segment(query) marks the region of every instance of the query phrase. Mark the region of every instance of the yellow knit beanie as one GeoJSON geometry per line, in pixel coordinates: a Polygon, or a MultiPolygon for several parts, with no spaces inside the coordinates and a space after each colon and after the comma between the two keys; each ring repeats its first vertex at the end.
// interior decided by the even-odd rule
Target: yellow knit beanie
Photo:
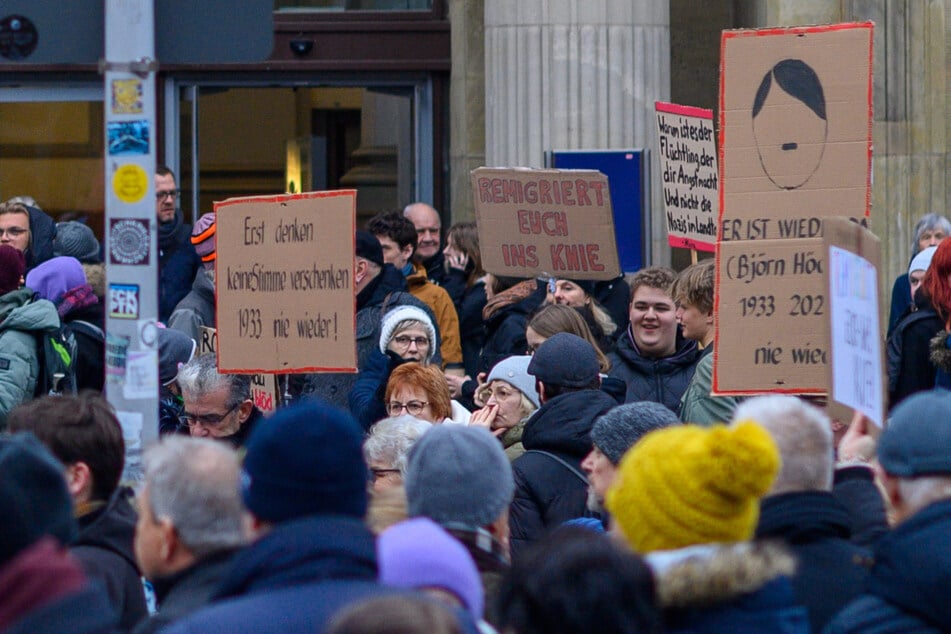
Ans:
{"type": "Polygon", "coordinates": [[[675,549],[693,545],[747,540],[753,535],[758,518],[760,497],[769,490],[780,466],[780,454],[768,432],[753,421],[745,420],[730,426],[705,427],[688,425],[666,428],[648,434],[622,458],[614,485],[606,493],[606,505],[629,544],[639,553],[675,549]]]}

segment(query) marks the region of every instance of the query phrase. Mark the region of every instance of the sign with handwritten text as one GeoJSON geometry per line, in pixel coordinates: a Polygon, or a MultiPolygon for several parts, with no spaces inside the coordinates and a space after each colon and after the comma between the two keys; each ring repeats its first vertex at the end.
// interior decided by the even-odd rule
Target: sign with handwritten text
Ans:
{"type": "Polygon", "coordinates": [[[670,246],[713,252],[715,247],[719,212],[718,172],[712,110],[657,101],[655,104],[662,185],[670,246]]]}
{"type": "MultiPolygon", "coordinates": [[[[257,408],[267,415],[276,411],[280,400],[280,390],[277,376],[272,374],[263,374],[259,373],[251,375],[251,398],[257,408]]],[[[197,354],[217,353],[217,333],[216,328],[200,327],[201,336],[198,345],[197,354]]]]}
{"type": "Polygon", "coordinates": [[[356,190],[335,191],[228,199],[213,206],[217,215],[217,250],[216,279],[218,354],[218,371],[236,373],[280,373],[354,370],[356,366],[355,331],[355,293],[353,277],[356,190]]]}

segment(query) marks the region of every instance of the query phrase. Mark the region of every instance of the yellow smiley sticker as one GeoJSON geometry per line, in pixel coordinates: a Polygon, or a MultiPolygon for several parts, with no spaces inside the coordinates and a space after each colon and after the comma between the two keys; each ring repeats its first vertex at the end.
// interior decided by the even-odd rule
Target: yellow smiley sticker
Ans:
{"type": "Polygon", "coordinates": [[[113,188],[116,195],[122,202],[129,204],[136,203],[143,199],[148,189],[148,181],[146,173],[142,168],[134,164],[126,164],[117,168],[113,177],[112,182],[113,188]]]}

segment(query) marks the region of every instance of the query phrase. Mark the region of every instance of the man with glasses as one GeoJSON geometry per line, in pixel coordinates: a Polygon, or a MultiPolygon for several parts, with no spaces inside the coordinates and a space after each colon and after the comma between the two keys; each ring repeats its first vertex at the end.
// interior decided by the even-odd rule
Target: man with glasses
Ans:
{"type": "Polygon", "coordinates": [[[201,263],[191,242],[192,226],[184,222],[183,214],[178,206],[179,196],[174,173],[167,166],[160,166],[156,169],[155,180],[156,214],[158,224],[159,270],[159,320],[166,323],[177,304],[190,290],[201,263]]]}
{"type": "Polygon", "coordinates": [[[263,414],[253,403],[251,398],[250,375],[219,374],[216,367],[216,354],[207,352],[184,365],[179,372],[177,379],[184,402],[184,411],[181,420],[191,436],[208,437],[227,442],[236,448],[244,447],[254,428],[263,418],[263,414]]]}
{"type": "Polygon", "coordinates": [[[53,241],[56,235],[56,226],[53,219],[36,206],[32,198],[19,196],[0,204],[0,244],[8,244],[24,254],[27,271],[53,257],[53,241]]]}

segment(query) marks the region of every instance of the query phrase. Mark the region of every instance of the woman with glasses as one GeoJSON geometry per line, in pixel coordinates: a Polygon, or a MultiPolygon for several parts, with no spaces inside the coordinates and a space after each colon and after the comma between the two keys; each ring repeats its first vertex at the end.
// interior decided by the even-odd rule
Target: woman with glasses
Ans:
{"type": "Polygon", "coordinates": [[[470,413],[457,403],[452,402],[444,374],[434,365],[423,366],[417,363],[406,363],[394,369],[387,383],[383,401],[389,416],[393,417],[408,414],[434,424],[449,423],[468,424],[470,413]]]}
{"type": "Polygon", "coordinates": [[[369,469],[369,489],[372,495],[376,495],[384,491],[402,484],[406,466],[406,456],[416,440],[432,427],[432,424],[413,415],[401,415],[394,418],[385,419],[374,425],[363,446],[363,453],[369,469]]]}
{"type": "Polygon", "coordinates": [[[428,367],[433,357],[437,339],[435,327],[426,312],[414,306],[403,305],[395,308],[386,313],[382,319],[379,351],[370,355],[364,367],[360,368],[359,375],[349,396],[350,409],[365,430],[369,430],[372,424],[388,415],[382,396],[391,373],[402,364],[413,361],[428,367]]]}
{"type": "Polygon", "coordinates": [[[481,410],[474,411],[468,425],[485,427],[501,440],[506,454],[510,461],[516,459],[525,452],[520,439],[527,421],[540,405],[538,394],[535,388],[535,379],[527,371],[531,356],[512,356],[496,364],[492,369],[480,394],[480,400],[486,405],[481,410]]]}

